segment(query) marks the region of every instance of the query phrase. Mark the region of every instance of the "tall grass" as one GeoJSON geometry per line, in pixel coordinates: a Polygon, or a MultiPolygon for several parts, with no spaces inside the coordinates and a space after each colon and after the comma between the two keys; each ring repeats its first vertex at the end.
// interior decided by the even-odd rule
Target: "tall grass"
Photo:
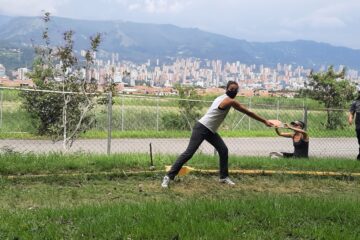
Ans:
{"type": "MultiPolygon", "coordinates": [[[[179,112],[178,103],[178,99],[170,99],[159,97],[152,97],[116,96],[112,111],[112,123],[113,137],[117,138],[126,137],[181,137],[188,136],[191,130],[190,125],[186,131],[182,132],[177,129],[170,129],[165,122],[169,114],[178,114],[178,118],[182,118],[183,122],[187,122],[187,116],[179,112]]],[[[2,91],[4,95],[4,100],[1,106],[2,116],[0,127],[0,138],[19,138],[19,132],[24,132],[32,134],[32,136],[24,135],[24,138],[35,138],[36,126],[30,119],[30,117],[21,107],[19,98],[15,91],[2,91]]],[[[284,122],[289,122],[296,120],[303,119],[304,115],[303,107],[305,100],[301,99],[269,98],[253,97],[249,103],[250,99],[246,98],[239,98],[246,106],[250,107],[253,111],[267,119],[279,119],[284,122]]],[[[264,137],[275,136],[274,131],[270,131],[263,124],[248,117],[232,109],[220,129],[224,137],[230,136],[235,137],[264,137]]],[[[325,111],[315,110],[322,107],[313,100],[307,99],[305,104],[309,104],[308,119],[308,129],[310,133],[310,137],[354,137],[354,131],[353,126],[346,125],[341,128],[334,130],[328,130],[325,126],[327,117],[325,111]]],[[[108,124],[108,110],[106,105],[97,105],[93,111],[95,114],[95,126],[86,133],[81,135],[82,138],[103,138],[107,137],[108,124]]],[[[211,102],[206,102],[200,112],[204,115],[211,102]]],[[[346,121],[346,114],[347,110],[345,110],[343,119],[346,121]]],[[[207,97],[211,101],[213,97],[207,97]]]]}

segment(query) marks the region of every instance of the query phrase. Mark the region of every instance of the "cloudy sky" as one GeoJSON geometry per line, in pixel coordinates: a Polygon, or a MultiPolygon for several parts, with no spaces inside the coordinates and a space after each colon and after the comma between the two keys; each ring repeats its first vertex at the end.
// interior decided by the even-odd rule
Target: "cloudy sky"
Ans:
{"type": "Polygon", "coordinates": [[[206,31],[223,34],[228,36],[251,41],[275,41],[304,39],[330,43],[337,46],[343,46],[360,49],[360,0],[0,0],[0,15],[17,16],[21,15],[32,16],[40,15],[42,10],[50,11],[53,15],[79,19],[102,20],[122,20],[149,23],[168,23],[183,27],[195,27],[206,31]]]}

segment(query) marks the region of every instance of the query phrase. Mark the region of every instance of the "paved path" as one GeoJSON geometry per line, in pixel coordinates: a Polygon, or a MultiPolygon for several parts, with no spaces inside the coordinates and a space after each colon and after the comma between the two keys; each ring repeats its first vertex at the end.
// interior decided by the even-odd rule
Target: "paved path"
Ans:
{"type": "MultiPolygon", "coordinates": [[[[162,153],[175,154],[179,154],[185,150],[189,140],[188,138],[182,138],[178,139],[113,139],[111,146],[111,153],[149,153],[149,144],[152,143],[153,153],[156,154],[162,153]]],[[[230,154],[249,156],[268,156],[269,152],[276,151],[282,151],[293,152],[293,147],[290,139],[275,137],[277,138],[223,138],[229,149],[230,154]]],[[[358,147],[356,138],[311,138],[309,156],[322,156],[345,157],[354,158],[358,152],[358,147]]],[[[8,148],[18,152],[32,152],[36,153],[53,152],[59,152],[63,151],[61,142],[54,143],[46,140],[0,140],[0,149],[8,148]]],[[[77,140],[74,144],[70,152],[103,153],[107,152],[107,139],[94,139],[92,140],[77,140]]],[[[200,147],[198,151],[207,154],[214,154],[214,148],[205,141],[200,147]]]]}

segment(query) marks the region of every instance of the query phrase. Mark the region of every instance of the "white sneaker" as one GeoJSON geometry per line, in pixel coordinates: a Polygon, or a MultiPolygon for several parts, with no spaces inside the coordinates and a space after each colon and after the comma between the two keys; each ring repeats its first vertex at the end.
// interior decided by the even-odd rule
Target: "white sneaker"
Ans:
{"type": "Polygon", "coordinates": [[[227,177],[223,179],[219,179],[220,184],[221,183],[223,183],[233,186],[236,184],[228,177],[227,177]]]}
{"type": "Polygon", "coordinates": [[[271,159],[275,159],[280,158],[283,156],[281,153],[275,152],[271,152],[269,155],[271,159]]]}
{"type": "Polygon", "coordinates": [[[170,179],[166,174],[166,177],[165,175],[161,184],[161,187],[164,188],[168,188],[169,187],[170,179]]]}

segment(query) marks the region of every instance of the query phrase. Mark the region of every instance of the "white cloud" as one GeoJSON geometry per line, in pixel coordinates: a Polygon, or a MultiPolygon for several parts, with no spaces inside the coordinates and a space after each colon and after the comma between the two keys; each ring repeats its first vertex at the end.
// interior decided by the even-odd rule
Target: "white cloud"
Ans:
{"type": "Polygon", "coordinates": [[[133,11],[137,10],[142,7],[141,6],[140,4],[139,4],[131,4],[128,6],[128,10],[133,11]]]}
{"type": "Polygon", "coordinates": [[[114,0],[115,2],[120,4],[130,11],[141,11],[146,12],[152,14],[175,12],[181,12],[188,5],[190,1],[186,0],[131,0],[133,1],[127,0],[114,0]]]}
{"type": "Polygon", "coordinates": [[[346,23],[338,17],[324,16],[315,15],[311,15],[303,18],[288,21],[283,24],[284,26],[292,28],[309,28],[309,27],[314,29],[329,28],[338,28],[345,27],[346,23]]]}
{"type": "Polygon", "coordinates": [[[68,2],[70,0],[45,0],[47,1],[41,0],[15,0],[17,1],[11,0],[0,0],[0,12],[1,14],[12,15],[16,15],[29,16],[40,15],[43,10],[46,11],[51,12],[54,16],[55,14],[56,16],[58,7],[68,2]]]}
{"type": "Polygon", "coordinates": [[[282,24],[283,26],[296,29],[303,28],[323,29],[340,28],[344,28],[348,26],[348,22],[350,22],[359,15],[356,13],[360,11],[360,2],[351,1],[347,2],[333,4],[316,10],[310,14],[300,18],[292,20],[293,19],[285,19],[282,24]]]}

